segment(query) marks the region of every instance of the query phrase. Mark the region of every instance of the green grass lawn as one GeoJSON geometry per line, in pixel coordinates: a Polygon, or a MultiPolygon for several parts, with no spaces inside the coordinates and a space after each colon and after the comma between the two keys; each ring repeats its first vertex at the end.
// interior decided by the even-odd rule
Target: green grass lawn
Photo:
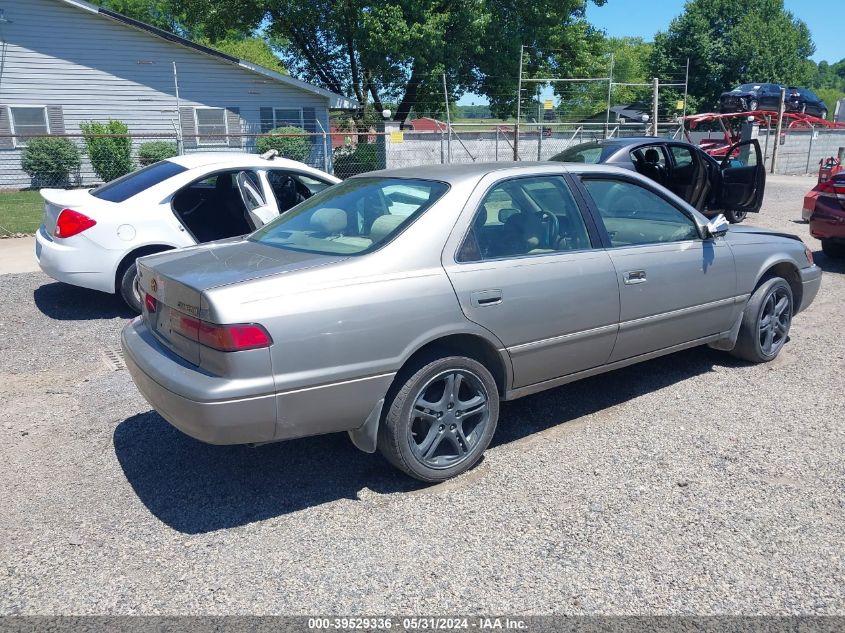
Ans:
{"type": "Polygon", "coordinates": [[[43,200],[37,191],[19,191],[17,192],[0,192],[0,234],[27,233],[35,233],[40,225],[43,212],[43,200]]]}

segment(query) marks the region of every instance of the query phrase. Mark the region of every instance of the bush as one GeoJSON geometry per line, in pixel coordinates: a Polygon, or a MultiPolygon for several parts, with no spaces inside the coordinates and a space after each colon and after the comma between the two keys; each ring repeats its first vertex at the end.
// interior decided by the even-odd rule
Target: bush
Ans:
{"type": "Polygon", "coordinates": [[[146,166],[178,155],[178,149],[176,143],[164,141],[154,141],[141,144],[138,150],[137,155],[138,161],[141,166],[146,166]]]}
{"type": "Polygon", "coordinates": [[[77,172],[80,166],[80,152],[76,145],[67,138],[55,137],[30,138],[22,152],[21,164],[22,168],[33,180],[33,185],[64,186],[69,184],[70,174],[77,172]]]}
{"type": "Polygon", "coordinates": [[[90,161],[95,172],[104,182],[108,182],[133,171],[134,167],[131,156],[132,143],[127,125],[120,121],[111,120],[106,124],[95,122],[82,123],[80,127],[83,133],[90,161]]]}
{"type": "Polygon", "coordinates": [[[339,148],[333,153],[333,159],[334,173],[340,178],[346,178],[351,176],[376,170],[382,168],[377,146],[374,144],[365,144],[359,143],[354,149],[348,146],[339,148]]]}
{"type": "Polygon", "coordinates": [[[277,150],[282,157],[298,161],[303,161],[310,153],[312,144],[310,136],[306,135],[301,128],[293,126],[281,127],[272,129],[267,133],[271,135],[290,134],[298,134],[298,136],[263,136],[258,138],[256,142],[256,149],[260,155],[272,149],[277,150]]]}

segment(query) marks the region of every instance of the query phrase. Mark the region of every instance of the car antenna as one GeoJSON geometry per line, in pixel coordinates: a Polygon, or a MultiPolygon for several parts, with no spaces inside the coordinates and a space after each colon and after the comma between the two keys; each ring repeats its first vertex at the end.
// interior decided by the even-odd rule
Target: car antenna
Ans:
{"type": "Polygon", "coordinates": [[[271,149],[266,152],[260,155],[261,158],[267,160],[272,160],[280,155],[278,150],[274,149],[271,149]]]}

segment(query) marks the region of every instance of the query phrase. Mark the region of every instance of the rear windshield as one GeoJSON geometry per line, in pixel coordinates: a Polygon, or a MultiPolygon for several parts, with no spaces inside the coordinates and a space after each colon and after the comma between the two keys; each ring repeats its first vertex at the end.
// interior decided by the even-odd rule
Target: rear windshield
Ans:
{"type": "Polygon", "coordinates": [[[601,144],[593,142],[577,144],[554,156],[549,160],[560,162],[582,163],[595,164],[604,162],[608,157],[616,151],[617,147],[613,145],[601,144]]]}
{"type": "Polygon", "coordinates": [[[131,197],[180,173],[185,172],[186,168],[170,161],[165,160],[153,164],[136,171],[132,172],[92,190],[90,195],[113,202],[123,202],[131,197]]]}
{"type": "Polygon", "coordinates": [[[333,186],[317,194],[286,212],[251,235],[250,240],[284,249],[332,255],[356,255],[371,251],[390,240],[427,209],[448,190],[448,186],[442,182],[412,179],[382,178],[354,178],[333,186]]]}

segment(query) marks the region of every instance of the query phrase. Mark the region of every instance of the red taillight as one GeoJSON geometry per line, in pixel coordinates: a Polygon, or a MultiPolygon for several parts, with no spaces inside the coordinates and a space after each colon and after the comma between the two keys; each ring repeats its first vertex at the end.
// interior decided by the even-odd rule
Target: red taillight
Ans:
{"type": "Polygon", "coordinates": [[[257,324],[247,324],[219,325],[210,323],[185,315],[174,313],[171,320],[171,329],[192,340],[196,340],[202,345],[224,352],[241,351],[269,347],[272,343],[271,337],[263,327],[257,324]]]}
{"type": "Polygon", "coordinates": [[[61,211],[58,217],[54,234],[58,238],[67,238],[78,234],[96,225],[96,221],[83,214],[67,208],[61,211]]]}
{"type": "Polygon", "coordinates": [[[814,259],[812,251],[808,248],[805,247],[805,256],[809,264],[812,265],[814,264],[814,259]]]}
{"type": "Polygon", "coordinates": [[[155,313],[157,308],[157,302],[156,298],[148,293],[145,293],[144,302],[146,308],[148,313],[155,313]]]}

